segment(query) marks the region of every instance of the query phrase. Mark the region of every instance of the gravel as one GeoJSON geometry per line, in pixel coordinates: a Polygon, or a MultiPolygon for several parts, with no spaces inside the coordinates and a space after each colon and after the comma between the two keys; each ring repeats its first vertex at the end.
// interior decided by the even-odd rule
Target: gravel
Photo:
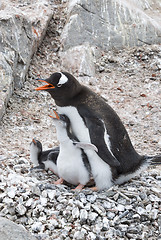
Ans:
{"type": "MultiPolygon", "coordinates": [[[[1,122],[0,133],[0,215],[22,225],[40,240],[63,239],[133,239],[146,239],[151,240],[158,239],[161,235],[161,166],[150,167],[139,176],[120,186],[114,186],[108,190],[94,193],[89,187],[81,191],[72,191],[72,187],[67,185],[55,186],[52,182],[58,179],[51,171],[30,172],[32,166],[29,156],[29,144],[34,136],[41,141],[45,150],[58,145],[55,130],[48,116],[55,103],[46,92],[37,92],[33,89],[38,85],[34,79],[40,76],[47,77],[53,72],[62,70],[58,51],[60,46],[59,37],[65,22],[65,2],[61,5],[57,0],[53,18],[49,26],[46,37],[32,61],[27,79],[22,89],[17,89],[10,100],[6,114],[1,122]]],[[[80,77],[80,81],[105,98],[118,114],[123,122],[137,151],[142,154],[154,155],[161,152],[161,109],[160,105],[161,89],[161,46],[150,45],[141,47],[116,51],[115,49],[106,53],[102,52],[100,56],[96,61],[96,78],[80,77]]]]}

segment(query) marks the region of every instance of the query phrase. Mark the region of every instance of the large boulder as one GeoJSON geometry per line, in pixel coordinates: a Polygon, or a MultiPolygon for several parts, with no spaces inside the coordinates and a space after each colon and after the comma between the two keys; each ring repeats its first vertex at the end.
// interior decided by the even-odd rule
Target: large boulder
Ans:
{"type": "Polygon", "coordinates": [[[64,52],[60,52],[60,56],[63,66],[65,70],[70,72],[74,74],[75,75],[82,76],[86,76],[91,77],[95,76],[95,66],[93,60],[93,51],[88,43],[84,45],[78,46],[71,48],[64,52]]]}
{"type": "Polygon", "coordinates": [[[26,230],[23,226],[17,224],[5,218],[1,217],[0,218],[0,239],[3,240],[36,240],[36,238],[28,232],[26,230]]]}
{"type": "Polygon", "coordinates": [[[32,56],[37,49],[41,42],[44,36],[49,22],[51,18],[53,13],[49,4],[48,0],[38,0],[36,1],[30,0],[24,3],[20,3],[19,1],[1,0],[0,5],[0,73],[0,119],[3,115],[5,110],[6,105],[14,87],[22,87],[32,56]]]}
{"type": "Polygon", "coordinates": [[[161,44],[161,7],[160,0],[146,0],[148,1],[140,0],[101,0],[97,1],[89,0],[69,0],[69,12],[68,21],[63,31],[62,36],[62,47],[64,51],[68,50],[70,48],[86,43],[90,43],[90,45],[96,46],[107,51],[108,50],[113,48],[119,49],[119,48],[135,46],[142,45],[143,43],[154,44],[161,44]]]}

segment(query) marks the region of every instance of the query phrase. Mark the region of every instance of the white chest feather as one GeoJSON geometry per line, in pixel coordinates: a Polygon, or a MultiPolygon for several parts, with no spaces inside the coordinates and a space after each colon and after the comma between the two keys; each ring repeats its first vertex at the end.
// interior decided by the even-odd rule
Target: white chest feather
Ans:
{"type": "Polygon", "coordinates": [[[39,148],[35,147],[32,143],[30,146],[30,159],[31,161],[34,165],[35,166],[39,165],[38,160],[38,152],[39,154],[38,149],[39,148]]]}
{"type": "Polygon", "coordinates": [[[71,123],[72,129],[74,133],[80,141],[89,143],[91,142],[90,139],[89,131],[87,127],[85,125],[82,118],[81,117],[76,108],[71,106],[66,106],[68,107],[58,107],[58,111],[60,114],[64,114],[69,118],[71,123]]]}

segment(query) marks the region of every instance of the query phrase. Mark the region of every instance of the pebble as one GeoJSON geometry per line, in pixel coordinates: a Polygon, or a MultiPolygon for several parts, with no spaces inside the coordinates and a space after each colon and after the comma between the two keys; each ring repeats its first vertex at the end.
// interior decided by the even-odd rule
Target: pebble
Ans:
{"type": "Polygon", "coordinates": [[[25,206],[28,207],[30,207],[33,203],[33,199],[31,198],[29,198],[26,202],[25,206]]]}
{"type": "Polygon", "coordinates": [[[56,194],[56,190],[48,190],[48,195],[49,199],[53,200],[55,198],[56,194]]]}
{"type": "Polygon", "coordinates": [[[95,204],[93,204],[92,207],[96,213],[98,213],[101,217],[102,215],[102,217],[106,215],[106,213],[105,209],[101,206],[99,204],[99,206],[95,204]]]}
{"type": "Polygon", "coordinates": [[[125,206],[120,204],[118,204],[116,208],[118,211],[123,212],[125,210],[125,206]]]}
{"type": "Polygon", "coordinates": [[[40,222],[36,222],[32,225],[31,229],[32,227],[32,231],[37,233],[38,232],[42,232],[44,228],[42,223],[40,222]]]}
{"type": "Polygon", "coordinates": [[[110,220],[114,219],[115,215],[116,214],[112,212],[108,212],[107,214],[107,218],[110,220]]]}
{"type": "Polygon", "coordinates": [[[13,199],[15,197],[16,193],[16,187],[12,187],[8,189],[7,188],[7,193],[10,199],[11,197],[13,199]]]}
{"type": "Polygon", "coordinates": [[[95,222],[97,217],[98,217],[98,214],[94,212],[90,212],[88,216],[89,221],[90,223],[94,223],[95,222]]]}
{"type": "Polygon", "coordinates": [[[141,215],[145,213],[145,209],[141,207],[138,207],[136,211],[137,211],[139,215],[141,215]]]}
{"type": "Polygon", "coordinates": [[[47,204],[47,198],[40,196],[40,201],[42,206],[46,206],[47,204]]]}
{"type": "Polygon", "coordinates": [[[95,193],[94,195],[87,195],[87,201],[91,202],[89,203],[94,203],[95,202],[97,197],[95,193]]]}
{"type": "Polygon", "coordinates": [[[21,204],[18,204],[15,209],[18,214],[18,215],[22,216],[26,213],[27,209],[21,204]]]}
{"type": "Polygon", "coordinates": [[[72,216],[75,220],[76,219],[78,218],[80,213],[79,214],[79,209],[80,208],[76,207],[74,208],[73,208],[72,212],[72,216]]]}
{"type": "Polygon", "coordinates": [[[84,233],[80,231],[76,231],[74,234],[73,239],[81,240],[84,239],[84,233]]]}
{"type": "Polygon", "coordinates": [[[87,220],[88,214],[86,210],[85,209],[81,209],[80,212],[80,223],[82,224],[86,222],[87,220]]]}
{"type": "Polygon", "coordinates": [[[104,217],[103,218],[103,229],[101,230],[107,231],[109,228],[109,222],[108,218],[104,217]]]}
{"type": "Polygon", "coordinates": [[[154,220],[156,220],[158,217],[158,213],[159,213],[158,209],[152,209],[150,213],[149,214],[150,218],[154,220]]]}

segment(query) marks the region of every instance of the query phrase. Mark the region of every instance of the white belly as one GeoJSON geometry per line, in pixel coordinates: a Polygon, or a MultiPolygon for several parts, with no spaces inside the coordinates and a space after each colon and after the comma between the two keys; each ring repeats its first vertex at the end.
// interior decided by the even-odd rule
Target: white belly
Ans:
{"type": "Polygon", "coordinates": [[[81,150],[75,146],[69,141],[68,143],[62,144],[60,142],[60,152],[57,161],[57,165],[59,177],[61,177],[66,181],[72,184],[77,185],[80,183],[84,185],[89,181],[89,174],[84,164],[82,159],[81,150]]]}

